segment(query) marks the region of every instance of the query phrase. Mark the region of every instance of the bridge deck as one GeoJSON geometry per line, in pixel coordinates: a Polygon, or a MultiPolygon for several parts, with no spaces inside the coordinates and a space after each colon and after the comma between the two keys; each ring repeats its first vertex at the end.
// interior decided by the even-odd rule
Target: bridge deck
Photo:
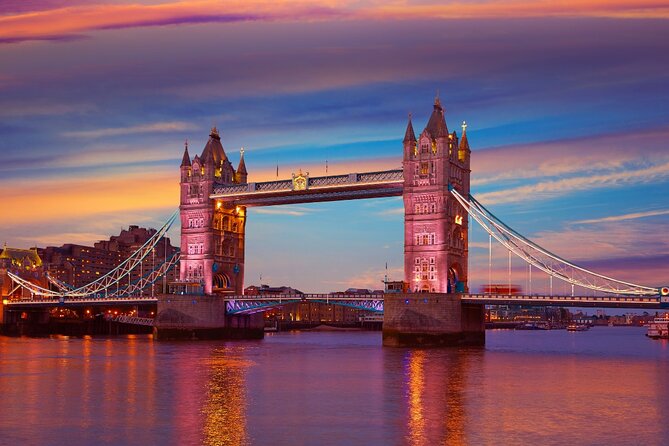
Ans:
{"type": "Polygon", "coordinates": [[[365,198],[375,198],[395,196],[401,196],[403,189],[403,172],[400,168],[393,170],[318,177],[311,178],[305,177],[305,182],[303,186],[297,187],[292,179],[227,186],[216,186],[210,198],[223,200],[247,206],[263,206],[328,201],[335,201],[365,198]]]}
{"type": "MultiPolygon", "coordinates": [[[[496,294],[460,294],[463,303],[476,303],[488,305],[560,306],[565,307],[598,307],[652,309],[664,309],[669,308],[669,301],[662,301],[660,297],[606,296],[519,295],[496,294]]],[[[254,303],[259,304],[265,303],[274,306],[297,302],[319,302],[337,304],[369,302],[376,302],[382,304],[385,294],[286,294],[264,295],[226,295],[221,297],[228,302],[246,306],[254,303]]],[[[115,305],[130,305],[153,304],[157,303],[158,298],[147,296],[128,296],[130,297],[108,299],[102,298],[41,299],[29,300],[18,300],[6,302],[8,306],[17,308],[24,307],[51,307],[63,305],[70,306],[115,305]]],[[[413,296],[420,298],[419,293],[403,296],[413,296]]]]}
{"type": "Polygon", "coordinates": [[[573,296],[541,295],[513,295],[491,294],[462,294],[462,300],[466,303],[479,303],[489,305],[515,305],[538,306],[583,307],[633,308],[644,309],[654,309],[669,308],[669,302],[662,302],[659,297],[623,296],[610,295],[606,296],[573,296]]]}

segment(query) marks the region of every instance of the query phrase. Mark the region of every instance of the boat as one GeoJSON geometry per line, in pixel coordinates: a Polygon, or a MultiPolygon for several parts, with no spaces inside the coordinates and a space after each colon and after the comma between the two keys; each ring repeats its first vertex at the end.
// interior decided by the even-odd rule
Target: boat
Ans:
{"type": "Polygon", "coordinates": [[[651,322],[646,325],[647,329],[646,337],[647,336],[654,339],[669,339],[669,315],[665,315],[664,317],[660,317],[656,318],[651,322]]]}
{"type": "Polygon", "coordinates": [[[529,322],[519,325],[514,328],[517,330],[550,330],[551,328],[549,323],[545,321],[538,321],[536,322],[529,322]]]}
{"type": "Polygon", "coordinates": [[[584,324],[569,324],[567,327],[567,331],[586,331],[590,329],[590,327],[588,325],[584,324]]]}

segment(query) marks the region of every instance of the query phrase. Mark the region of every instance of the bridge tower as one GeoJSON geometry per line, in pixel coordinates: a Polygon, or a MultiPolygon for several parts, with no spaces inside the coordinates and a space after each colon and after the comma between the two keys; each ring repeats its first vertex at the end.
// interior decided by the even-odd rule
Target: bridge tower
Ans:
{"type": "Polygon", "coordinates": [[[451,195],[449,188],[453,187],[464,196],[468,196],[470,188],[470,151],[464,122],[461,137],[448,129],[443,108],[437,96],[426,128],[416,138],[410,116],[403,142],[403,195],[405,210],[405,279],[410,289],[408,293],[386,294],[384,300],[383,344],[389,346],[468,345],[481,345],[485,344],[484,305],[464,304],[459,293],[468,292],[468,220],[466,212],[451,195]]]}
{"type": "MultiPolygon", "coordinates": [[[[186,144],[181,165],[181,199],[180,203],[181,239],[180,280],[185,283],[199,283],[204,294],[225,293],[242,294],[244,267],[244,242],[246,210],[244,206],[234,206],[229,203],[209,199],[216,185],[246,183],[247,172],[242,153],[237,171],[235,171],[223,148],[218,130],[214,127],[211,131],[208,141],[201,155],[196,155],[191,161],[186,144]]],[[[184,290],[189,293],[195,290],[184,290]]]]}
{"type": "Polygon", "coordinates": [[[403,141],[404,149],[403,160],[404,180],[405,234],[405,280],[412,292],[447,293],[467,291],[468,233],[468,220],[465,211],[449,193],[450,184],[466,197],[469,193],[470,179],[470,153],[464,122],[462,136],[459,140],[456,132],[449,133],[443,108],[438,97],[434,101],[432,113],[425,128],[416,139],[410,116],[403,141]]]}

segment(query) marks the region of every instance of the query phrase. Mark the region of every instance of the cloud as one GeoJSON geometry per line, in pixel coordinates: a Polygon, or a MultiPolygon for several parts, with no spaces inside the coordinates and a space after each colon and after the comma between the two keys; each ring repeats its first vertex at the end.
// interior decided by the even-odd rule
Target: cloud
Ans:
{"type": "Polygon", "coordinates": [[[472,156],[473,186],[482,186],[512,180],[542,178],[597,171],[608,171],[630,167],[649,160],[656,162],[669,159],[666,142],[669,137],[669,130],[665,126],[633,132],[620,132],[576,138],[567,138],[554,141],[520,144],[476,150],[472,156]]]}
{"type": "Polygon", "coordinates": [[[163,172],[153,170],[149,176],[144,171],[121,174],[100,175],[89,177],[35,179],[1,182],[3,193],[0,197],[0,206],[3,210],[3,217],[0,227],[3,231],[13,226],[18,227],[42,221],[52,225],[58,222],[75,222],[80,219],[111,214],[138,213],[150,214],[166,208],[176,209],[179,204],[179,192],[178,179],[171,170],[163,172]]]}
{"type": "Polygon", "coordinates": [[[605,217],[594,219],[581,220],[573,222],[575,224],[595,224],[607,222],[613,222],[620,221],[631,220],[655,216],[669,215],[669,210],[657,210],[655,211],[651,211],[631,213],[619,215],[605,217]]]}
{"type": "Polygon", "coordinates": [[[10,14],[0,17],[0,42],[10,43],[36,39],[58,39],[96,30],[205,23],[210,22],[271,21],[311,21],[337,18],[364,20],[419,20],[478,18],[584,17],[647,18],[669,18],[669,8],[664,0],[647,0],[641,3],[631,0],[574,0],[558,2],[550,1],[496,0],[466,3],[453,1],[436,4],[418,4],[406,1],[387,2],[374,0],[361,2],[353,1],[323,2],[318,5],[302,0],[273,2],[265,0],[222,2],[209,0],[149,4],[81,5],[10,14]]]}
{"type": "Polygon", "coordinates": [[[32,236],[28,237],[22,236],[15,237],[16,240],[38,246],[59,246],[64,243],[81,244],[89,244],[95,241],[107,239],[109,238],[110,234],[95,233],[87,232],[60,232],[46,235],[32,236]]]}
{"type": "Polygon", "coordinates": [[[61,135],[68,137],[83,138],[96,138],[112,136],[129,135],[149,133],[182,132],[182,131],[195,130],[197,127],[190,123],[179,121],[173,121],[169,122],[160,122],[148,124],[142,124],[125,127],[105,128],[91,130],[71,131],[65,132],[61,135]]]}
{"type": "Polygon", "coordinates": [[[403,207],[392,208],[384,210],[377,212],[377,215],[384,216],[389,216],[404,215],[405,211],[404,207],[402,206],[403,207]]]}
{"type": "MultiPolygon", "coordinates": [[[[369,268],[349,278],[338,281],[324,281],[324,283],[339,285],[341,290],[349,288],[360,288],[374,290],[383,289],[383,280],[386,273],[386,269],[381,269],[369,268]]],[[[404,280],[404,271],[403,267],[399,268],[395,267],[396,268],[389,268],[387,272],[389,280],[404,280]]]]}
{"type": "Polygon", "coordinates": [[[256,213],[260,214],[273,215],[298,216],[303,216],[316,210],[304,207],[292,206],[285,206],[267,208],[263,207],[252,208],[251,213],[256,213]]]}
{"type": "MultiPolygon", "coordinates": [[[[98,109],[95,105],[84,103],[54,104],[46,103],[32,102],[30,103],[3,103],[0,109],[0,117],[11,118],[21,118],[33,116],[56,116],[66,114],[85,114],[98,109]]],[[[0,86],[3,84],[0,79],[0,86]]]]}
{"type": "Polygon", "coordinates": [[[654,164],[648,167],[631,166],[621,171],[610,173],[595,175],[580,176],[555,180],[545,181],[534,184],[527,185],[478,194],[476,199],[485,204],[493,204],[512,203],[545,199],[553,198],[577,191],[589,190],[597,188],[618,187],[631,184],[647,184],[665,180],[669,178],[669,161],[659,164],[654,164]]]}

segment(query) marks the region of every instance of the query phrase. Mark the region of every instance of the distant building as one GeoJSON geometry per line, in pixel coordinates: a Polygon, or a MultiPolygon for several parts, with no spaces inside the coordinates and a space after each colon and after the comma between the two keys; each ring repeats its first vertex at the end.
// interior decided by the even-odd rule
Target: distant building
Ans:
{"type": "Polygon", "coordinates": [[[408,292],[409,288],[409,284],[404,281],[386,281],[385,284],[386,292],[391,293],[404,293],[408,292]]]}
{"type": "MultiPolygon", "coordinates": [[[[353,324],[359,323],[360,317],[371,314],[370,311],[330,304],[315,302],[306,301],[287,304],[266,312],[264,317],[288,323],[317,324],[324,323],[353,324]]],[[[252,285],[244,289],[244,294],[248,296],[275,295],[303,295],[302,291],[286,286],[273,287],[263,284],[259,286],[252,285]]],[[[344,292],[337,292],[329,293],[330,296],[358,294],[383,294],[381,290],[372,291],[367,289],[350,288],[344,292]]]]}
{"type": "Polygon", "coordinates": [[[8,270],[22,278],[39,286],[47,288],[48,286],[45,275],[45,270],[43,262],[38,252],[37,248],[25,249],[13,248],[9,247],[5,244],[0,255],[0,292],[2,299],[13,298],[28,297],[25,290],[22,287],[15,290],[16,286],[7,274],[8,270]]]}
{"type": "MultiPolygon", "coordinates": [[[[108,240],[98,241],[92,246],[73,244],[65,244],[59,247],[51,246],[38,250],[44,262],[47,272],[53,277],[73,287],[79,287],[95,280],[111,271],[148,241],[158,231],[133,225],[126,230],[122,230],[118,236],[113,236],[108,240]]],[[[178,252],[178,248],[172,246],[168,237],[157,244],[153,252],[148,255],[139,266],[132,271],[127,279],[131,284],[160,266],[165,260],[178,252]]],[[[171,281],[178,277],[178,273],[174,268],[167,273],[167,281],[171,281]]]]}
{"type": "Polygon", "coordinates": [[[260,286],[252,285],[244,289],[244,295],[261,295],[265,294],[272,295],[299,295],[303,294],[303,292],[294,288],[285,286],[275,287],[271,287],[262,283],[260,286]]]}

